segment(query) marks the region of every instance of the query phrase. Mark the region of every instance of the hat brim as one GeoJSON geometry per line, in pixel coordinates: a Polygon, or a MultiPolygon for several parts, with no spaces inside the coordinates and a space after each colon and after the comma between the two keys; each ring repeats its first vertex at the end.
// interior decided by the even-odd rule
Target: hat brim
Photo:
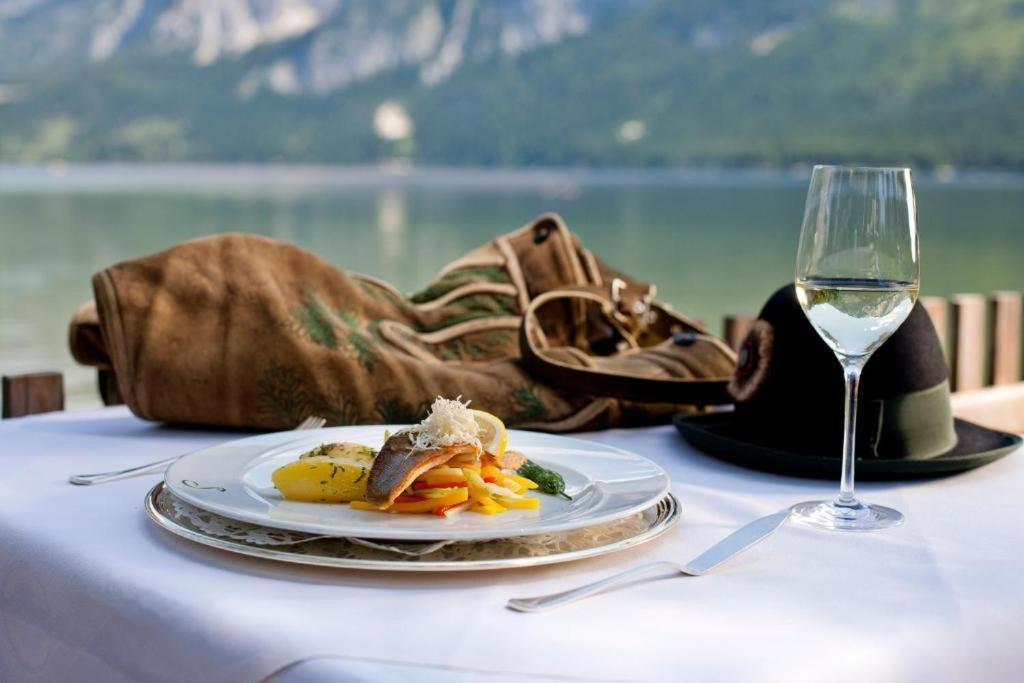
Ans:
{"type": "MultiPolygon", "coordinates": [[[[758,443],[755,435],[731,412],[698,414],[676,414],[672,420],[680,434],[690,443],[703,452],[736,465],[786,475],[814,478],[838,478],[841,473],[841,459],[836,457],[788,451],[758,443]]],[[[958,440],[957,446],[946,453],[927,459],[856,459],[857,479],[880,480],[935,477],[972,469],[992,462],[1015,450],[1024,440],[1021,436],[986,428],[964,420],[954,419],[958,440]]]]}

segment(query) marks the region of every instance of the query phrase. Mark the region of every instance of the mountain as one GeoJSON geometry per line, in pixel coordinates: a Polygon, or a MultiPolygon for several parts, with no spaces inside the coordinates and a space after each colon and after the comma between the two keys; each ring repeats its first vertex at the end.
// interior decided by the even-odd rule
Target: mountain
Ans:
{"type": "Polygon", "coordinates": [[[235,94],[250,97],[264,87],[281,95],[327,94],[406,66],[417,69],[422,83],[429,86],[445,80],[466,61],[480,61],[495,55],[514,56],[586,31],[593,17],[605,13],[615,0],[599,0],[585,5],[578,0],[487,2],[456,0],[452,2],[311,0],[0,0],[0,56],[4,57],[0,72],[7,77],[38,74],[46,70],[84,62],[103,63],[124,54],[147,53],[187,56],[197,68],[222,60],[243,58],[268,44],[284,47],[254,55],[235,94]]]}
{"type": "Polygon", "coordinates": [[[779,165],[831,160],[1024,169],[1024,0],[424,0],[0,0],[0,160],[194,160],[365,163],[398,157],[425,164],[500,165],[779,165]]]}

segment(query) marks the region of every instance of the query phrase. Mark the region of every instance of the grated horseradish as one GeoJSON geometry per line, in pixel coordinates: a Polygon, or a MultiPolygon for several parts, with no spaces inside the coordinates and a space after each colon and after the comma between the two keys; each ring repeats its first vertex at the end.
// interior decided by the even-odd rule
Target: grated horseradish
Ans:
{"type": "Polygon", "coordinates": [[[468,406],[470,402],[462,403],[461,396],[455,399],[437,398],[432,405],[429,414],[417,425],[408,430],[413,450],[423,450],[440,448],[465,443],[470,443],[481,446],[478,436],[479,426],[468,406]]]}

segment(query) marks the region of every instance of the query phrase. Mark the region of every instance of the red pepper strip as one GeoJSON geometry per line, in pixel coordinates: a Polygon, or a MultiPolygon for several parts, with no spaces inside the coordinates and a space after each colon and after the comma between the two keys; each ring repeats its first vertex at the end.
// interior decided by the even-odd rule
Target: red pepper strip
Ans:
{"type": "Polygon", "coordinates": [[[483,481],[486,483],[495,483],[497,482],[497,478],[495,477],[483,477],[483,481]]]}
{"type": "Polygon", "coordinates": [[[420,502],[428,499],[426,497],[420,496],[400,495],[395,499],[394,503],[405,503],[420,502]]]}
{"type": "Polygon", "coordinates": [[[463,488],[468,486],[466,482],[462,481],[452,481],[433,484],[423,481],[414,481],[412,486],[414,490],[441,488],[463,488]]]}
{"type": "Polygon", "coordinates": [[[465,502],[461,502],[442,506],[440,506],[434,510],[434,514],[441,516],[446,516],[446,512],[451,509],[459,506],[465,504],[465,502]]]}

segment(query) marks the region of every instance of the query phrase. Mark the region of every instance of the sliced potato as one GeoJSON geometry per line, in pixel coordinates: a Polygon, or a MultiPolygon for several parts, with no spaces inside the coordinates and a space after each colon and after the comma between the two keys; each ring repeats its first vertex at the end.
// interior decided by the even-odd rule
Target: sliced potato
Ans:
{"type": "Polygon", "coordinates": [[[378,453],[373,448],[361,444],[350,442],[338,442],[336,443],[325,443],[301,455],[299,459],[324,456],[352,458],[356,461],[367,460],[367,466],[372,466],[372,462],[378,453]]]}
{"type": "Polygon", "coordinates": [[[308,456],[278,468],[272,475],[273,483],[286,499],[305,502],[339,503],[363,499],[370,469],[373,461],[372,457],[334,456],[308,456]]]}

